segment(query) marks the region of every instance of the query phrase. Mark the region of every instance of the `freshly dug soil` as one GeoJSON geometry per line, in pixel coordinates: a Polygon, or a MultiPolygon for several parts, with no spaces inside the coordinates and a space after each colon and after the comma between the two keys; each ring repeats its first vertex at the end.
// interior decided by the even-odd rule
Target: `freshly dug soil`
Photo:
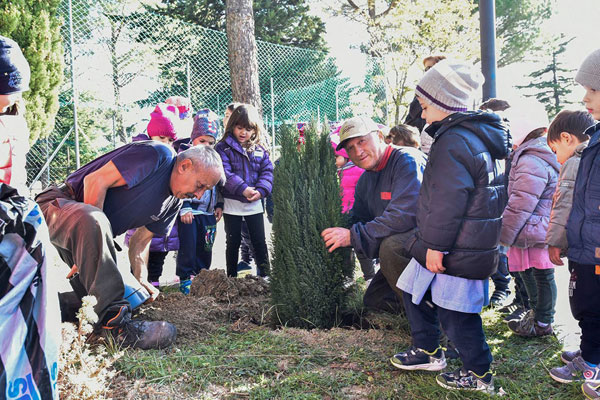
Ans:
{"type": "Polygon", "coordinates": [[[162,293],[156,301],[140,309],[139,315],[142,319],[153,320],[163,320],[173,323],[178,331],[176,345],[182,345],[195,342],[207,334],[227,324],[232,324],[231,328],[240,331],[250,329],[254,326],[266,324],[270,322],[269,285],[264,279],[250,276],[240,279],[227,277],[223,270],[203,270],[193,279],[189,297],[179,293],[162,293]]]}

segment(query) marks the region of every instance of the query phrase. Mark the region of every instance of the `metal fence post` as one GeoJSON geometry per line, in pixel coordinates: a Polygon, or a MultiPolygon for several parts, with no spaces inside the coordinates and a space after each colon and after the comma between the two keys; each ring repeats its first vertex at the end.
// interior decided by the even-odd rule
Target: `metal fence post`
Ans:
{"type": "Polygon", "coordinates": [[[336,122],[339,122],[339,85],[336,85],[335,91],[335,95],[336,113],[336,122]]]}
{"type": "Polygon", "coordinates": [[[321,106],[317,105],[317,121],[318,125],[317,126],[321,125],[320,124],[320,107],[321,106]]]}
{"type": "Polygon", "coordinates": [[[271,76],[270,81],[271,103],[271,118],[272,140],[272,154],[274,153],[276,136],[275,138],[275,124],[274,103],[274,88],[273,79],[271,76]]]}
{"type": "Polygon", "coordinates": [[[72,2],[73,1],[69,0],[68,4],[69,10],[69,25],[71,65],[71,83],[73,103],[73,123],[75,143],[76,163],[76,168],[79,169],[80,165],[80,156],[79,137],[78,130],[77,111],[78,97],[75,84],[74,53],[73,25],[72,8],[72,2]]]}
{"type": "Polygon", "coordinates": [[[189,59],[186,59],[186,69],[187,89],[187,97],[191,102],[191,79],[190,64],[189,59]]]}
{"type": "Polygon", "coordinates": [[[112,119],[112,137],[113,149],[116,149],[116,133],[115,135],[116,129],[116,118],[114,113],[113,112],[112,119]]]}
{"type": "MultiPolygon", "coordinates": [[[[45,184],[46,185],[42,187],[46,187],[49,186],[50,182],[50,163],[48,163],[46,170],[46,174],[47,176],[45,184]]],[[[50,138],[46,137],[45,142],[45,154],[47,161],[49,158],[49,139],[50,138]]]]}

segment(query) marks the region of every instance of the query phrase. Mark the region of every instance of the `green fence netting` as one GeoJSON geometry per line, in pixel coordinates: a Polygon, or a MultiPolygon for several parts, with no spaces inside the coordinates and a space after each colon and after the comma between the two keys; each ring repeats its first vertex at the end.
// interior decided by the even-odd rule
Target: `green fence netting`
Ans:
{"type": "MultiPolygon", "coordinates": [[[[70,11],[68,0],[63,0],[59,9],[63,22],[62,34],[65,53],[65,79],[60,97],[61,105],[54,131],[33,146],[28,156],[29,183],[39,188],[63,179],[76,168],[73,113],[75,101],[77,110],[81,165],[102,153],[129,142],[131,137],[145,130],[153,106],[170,96],[179,95],[191,98],[194,109],[209,108],[222,115],[225,106],[232,101],[226,34],[149,12],[142,7],[130,8],[111,1],[72,0],[70,11]],[[72,31],[69,18],[72,14],[72,31]]],[[[353,99],[369,98],[376,104],[386,94],[383,85],[366,77],[363,85],[354,85],[341,75],[334,59],[322,52],[258,41],[259,76],[265,126],[270,135],[282,124],[317,119],[333,121],[351,117],[353,99]]],[[[275,134],[272,145],[279,144],[275,134]]],[[[375,113],[381,121],[384,115],[375,113]]]]}

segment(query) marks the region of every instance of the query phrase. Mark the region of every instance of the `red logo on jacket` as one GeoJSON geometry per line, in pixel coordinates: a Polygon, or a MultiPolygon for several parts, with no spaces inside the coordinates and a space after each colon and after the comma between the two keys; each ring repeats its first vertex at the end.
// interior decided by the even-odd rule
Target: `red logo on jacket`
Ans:
{"type": "Polygon", "coordinates": [[[381,192],[381,200],[391,200],[391,192],[381,192]]]}

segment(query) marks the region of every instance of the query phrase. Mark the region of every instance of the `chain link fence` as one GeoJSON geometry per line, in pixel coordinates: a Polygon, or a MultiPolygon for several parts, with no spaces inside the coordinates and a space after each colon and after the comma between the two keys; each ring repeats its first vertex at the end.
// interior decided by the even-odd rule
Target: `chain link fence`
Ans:
{"type": "MultiPolygon", "coordinates": [[[[144,131],[155,104],[175,95],[190,97],[194,109],[209,108],[221,115],[232,100],[226,34],[149,12],[142,7],[128,8],[117,1],[63,0],[58,10],[63,22],[62,34],[65,53],[65,76],[55,128],[46,139],[40,139],[32,148],[28,156],[29,185],[38,189],[63,180],[68,174],[76,169],[78,157],[81,165],[108,151],[129,142],[131,137],[144,131]],[[78,152],[75,142],[76,135],[80,139],[78,152]]],[[[384,84],[366,77],[363,85],[354,85],[341,75],[334,59],[321,52],[258,41],[259,77],[265,124],[274,146],[278,144],[277,127],[284,123],[294,123],[314,119],[334,121],[350,117],[354,113],[359,113],[366,103],[381,111],[381,100],[386,98],[384,84]]],[[[191,132],[192,121],[182,122],[184,132],[191,132]]],[[[384,112],[373,112],[377,119],[385,122],[384,112]]]]}

